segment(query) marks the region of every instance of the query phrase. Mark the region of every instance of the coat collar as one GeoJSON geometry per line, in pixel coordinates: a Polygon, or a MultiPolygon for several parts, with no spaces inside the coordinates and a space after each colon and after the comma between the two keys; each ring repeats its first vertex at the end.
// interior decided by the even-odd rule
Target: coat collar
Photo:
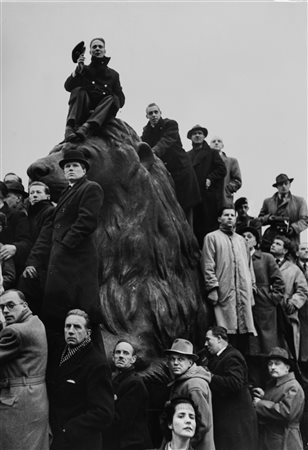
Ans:
{"type": "Polygon", "coordinates": [[[276,381],[275,386],[277,387],[282,385],[289,381],[294,380],[295,378],[295,376],[293,372],[291,372],[273,381],[276,381]]]}
{"type": "Polygon", "coordinates": [[[63,203],[67,201],[67,199],[71,197],[81,185],[85,183],[87,180],[86,175],[79,180],[71,187],[67,186],[63,192],[62,193],[56,208],[59,209],[60,205],[61,207],[63,203]]]}
{"type": "Polygon", "coordinates": [[[192,165],[194,166],[198,165],[201,161],[207,157],[209,153],[208,151],[210,148],[205,140],[202,144],[202,147],[197,149],[195,148],[194,147],[191,151],[192,157],[192,165]]]}

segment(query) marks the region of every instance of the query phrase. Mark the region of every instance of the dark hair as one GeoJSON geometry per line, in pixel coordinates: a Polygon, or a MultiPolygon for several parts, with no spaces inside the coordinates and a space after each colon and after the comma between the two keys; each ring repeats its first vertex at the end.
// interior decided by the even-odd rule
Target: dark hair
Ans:
{"type": "Polygon", "coordinates": [[[248,204],[248,199],[245,197],[241,197],[235,201],[234,206],[235,210],[239,209],[239,208],[245,204],[248,204]]]}
{"type": "Polygon", "coordinates": [[[289,252],[293,250],[293,247],[290,239],[283,235],[276,235],[273,240],[272,242],[277,239],[278,240],[282,241],[284,245],[284,249],[288,251],[289,252]]]}
{"type": "Polygon", "coordinates": [[[235,211],[235,208],[233,204],[229,204],[231,205],[224,205],[220,208],[218,213],[218,217],[221,217],[224,211],[228,209],[230,209],[234,211],[235,211]]]}
{"type": "Polygon", "coordinates": [[[105,45],[105,40],[101,37],[96,37],[98,38],[93,38],[90,42],[90,49],[92,45],[92,44],[95,40],[99,40],[100,41],[105,45]]]}
{"type": "Polygon", "coordinates": [[[4,198],[5,197],[6,197],[8,193],[8,189],[6,185],[3,181],[0,181],[0,190],[4,198]]]}
{"type": "Polygon", "coordinates": [[[42,186],[45,188],[45,194],[50,195],[50,190],[48,185],[42,182],[38,181],[34,181],[30,183],[29,186],[28,190],[30,190],[31,187],[35,185],[42,186]]]}
{"type": "Polygon", "coordinates": [[[199,428],[200,421],[197,413],[197,409],[193,401],[188,397],[175,397],[165,403],[165,406],[160,418],[160,423],[163,434],[168,443],[172,438],[172,430],[170,430],[169,425],[172,424],[173,418],[176,410],[176,406],[183,403],[190,404],[193,408],[195,412],[196,427],[195,436],[197,435],[199,428]]]}
{"type": "Polygon", "coordinates": [[[217,337],[221,336],[220,337],[227,342],[229,341],[228,335],[227,333],[227,329],[221,326],[213,326],[209,328],[208,331],[211,331],[214,336],[217,337]]]}
{"type": "Polygon", "coordinates": [[[1,297],[7,294],[13,292],[11,293],[16,293],[21,301],[26,302],[26,299],[24,293],[22,291],[15,289],[10,289],[5,291],[1,294],[0,298],[1,297]]]}
{"type": "Polygon", "coordinates": [[[8,175],[13,175],[15,177],[16,181],[17,181],[22,184],[22,178],[17,175],[17,174],[13,172],[9,172],[5,174],[4,179],[5,180],[8,175]]]}
{"type": "Polygon", "coordinates": [[[86,328],[91,329],[91,322],[88,314],[84,311],[80,309],[73,309],[67,312],[69,313],[66,314],[66,318],[72,315],[76,315],[84,318],[86,323],[85,324],[86,328]]]}
{"type": "Polygon", "coordinates": [[[161,112],[160,107],[156,104],[158,103],[151,102],[153,103],[148,104],[146,108],[146,114],[148,109],[148,108],[154,106],[156,106],[158,108],[159,112],[161,112]]]}
{"type": "Polygon", "coordinates": [[[137,350],[133,344],[133,343],[128,340],[124,339],[121,339],[117,341],[115,345],[113,351],[113,355],[114,353],[114,352],[117,346],[121,343],[126,343],[130,345],[132,347],[133,351],[133,355],[136,355],[137,350]]]}
{"type": "Polygon", "coordinates": [[[4,213],[0,212],[0,225],[4,228],[6,228],[7,224],[7,217],[4,213]]]}

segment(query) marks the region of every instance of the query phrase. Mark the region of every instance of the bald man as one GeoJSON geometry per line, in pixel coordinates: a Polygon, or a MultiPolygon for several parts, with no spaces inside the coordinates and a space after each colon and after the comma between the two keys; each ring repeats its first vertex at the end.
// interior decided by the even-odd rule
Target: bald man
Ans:
{"type": "Polygon", "coordinates": [[[227,172],[224,178],[222,186],[222,206],[233,205],[234,199],[234,193],[238,191],[241,187],[242,183],[241,173],[238,161],[236,158],[226,156],[225,152],[223,152],[224,144],[222,138],[216,136],[211,139],[210,143],[210,147],[215,150],[219,151],[221,157],[225,164],[227,172]]]}

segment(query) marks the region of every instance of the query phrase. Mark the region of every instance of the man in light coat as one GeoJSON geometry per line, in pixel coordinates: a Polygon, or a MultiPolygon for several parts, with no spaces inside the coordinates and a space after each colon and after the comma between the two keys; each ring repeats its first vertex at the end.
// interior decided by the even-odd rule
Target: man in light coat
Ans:
{"type": "Polygon", "coordinates": [[[295,244],[300,242],[300,233],[308,227],[308,213],[307,204],[304,198],[293,195],[290,191],[291,184],[294,179],[289,177],[285,174],[279,174],[277,177],[273,187],[277,188],[277,192],[271,197],[264,200],[263,205],[259,214],[259,218],[262,226],[266,225],[270,225],[264,232],[261,245],[261,249],[268,252],[270,251],[270,247],[274,237],[278,234],[283,234],[290,238],[291,242],[295,244]]]}
{"type": "Polygon", "coordinates": [[[264,392],[261,388],[254,388],[254,402],[260,425],[260,450],[303,450],[303,444],[299,427],[299,423],[303,412],[304,404],[304,393],[293,372],[290,372],[291,364],[286,350],[279,347],[274,347],[268,355],[268,368],[271,379],[264,392]]]}
{"type": "Polygon", "coordinates": [[[26,302],[22,292],[15,290],[7,290],[0,296],[0,308],[5,318],[5,326],[0,334],[0,448],[4,450],[49,450],[48,423],[48,403],[45,378],[47,359],[47,340],[44,326],[37,316],[33,316],[26,302]]]}
{"type": "Polygon", "coordinates": [[[204,368],[195,364],[198,356],[193,353],[193,346],[191,342],[185,339],[178,338],[174,340],[171,348],[164,351],[168,356],[168,363],[170,371],[175,379],[169,384],[170,390],[170,399],[177,397],[187,397],[191,399],[196,406],[196,412],[199,418],[199,433],[193,438],[192,443],[194,450],[215,450],[213,435],[213,426],[212,403],[211,392],[208,384],[209,374],[204,368]]]}
{"type": "Polygon", "coordinates": [[[234,199],[234,194],[241,188],[242,184],[242,180],[241,173],[238,161],[236,158],[227,156],[223,151],[224,145],[222,138],[216,136],[211,139],[210,144],[211,148],[218,151],[226,167],[226,171],[227,171],[222,184],[222,203],[220,207],[229,205],[233,205],[234,199]]]}
{"type": "Polygon", "coordinates": [[[295,356],[298,361],[301,361],[300,346],[300,331],[299,310],[303,307],[307,300],[308,296],[308,288],[306,280],[303,274],[297,265],[291,261],[287,259],[288,252],[290,251],[291,243],[289,239],[284,236],[276,236],[270,248],[271,252],[275,258],[281,272],[285,285],[285,295],[283,303],[283,308],[292,326],[293,334],[293,343],[295,352],[295,356]]]}
{"type": "Polygon", "coordinates": [[[243,237],[235,233],[235,210],[230,207],[223,209],[218,219],[220,224],[219,230],[210,233],[205,236],[202,254],[202,267],[207,295],[208,300],[212,305],[214,309],[216,324],[226,328],[234,346],[244,353],[247,353],[248,337],[249,334],[256,334],[253,318],[252,307],[254,305],[253,288],[255,280],[249,252],[243,237]]]}

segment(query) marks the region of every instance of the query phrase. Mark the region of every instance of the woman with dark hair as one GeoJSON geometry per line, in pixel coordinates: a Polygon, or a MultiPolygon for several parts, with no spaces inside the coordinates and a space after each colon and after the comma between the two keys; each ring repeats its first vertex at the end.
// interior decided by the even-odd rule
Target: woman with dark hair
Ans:
{"type": "Polygon", "coordinates": [[[164,437],[164,440],[159,450],[194,450],[190,443],[191,440],[198,431],[198,424],[196,414],[196,409],[194,403],[189,398],[177,397],[166,403],[164,411],[161,417],[161,425],[164,437]]]}

